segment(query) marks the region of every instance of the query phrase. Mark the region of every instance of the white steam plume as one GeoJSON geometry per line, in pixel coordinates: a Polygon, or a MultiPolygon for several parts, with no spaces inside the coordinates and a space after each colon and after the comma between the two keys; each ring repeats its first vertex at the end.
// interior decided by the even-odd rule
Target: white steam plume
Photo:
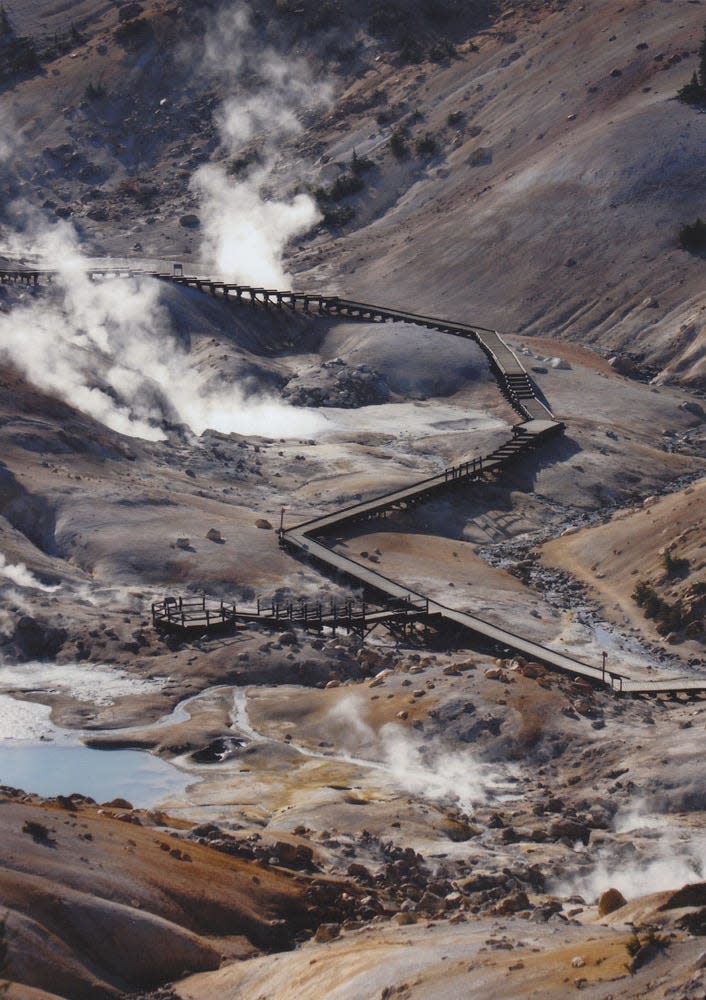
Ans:
{"type": "Polygon", "coordinates": [[[364,719],[365,705],[360,695],[352,694],[343,697],[329,713],[329,718],[335,725],[338,736],[349,749],[371,753],[380,758],[383,767],[398,786],[408,792],[431,801],[453,804],[468,813],[476,806],[506,791],[507,767],[503,772],[479,761],[470,751],[445,751],[440,748],[430,749],[401,726],[393,723],[384,724],[377,733],[364,719]]]}
{"type": "Polygon", "coordinates": [[[469,814],[475,807],[507,791],[506,778],[499,770],[481,762],[469,751],[445,751],[437,747],[432,751],[416,740],[401,726],[391,723],[382,727],[380,734],[386,762],[392,775],[399,786],[409,792],[432,801],[453,803],[469,814]]]}
{"type": "Polygon", "coordinates": [[[88,263],[79,253],[75,231],[66,222],[50,228],[30,214],[24,222],[38,234],[29,239],[33,250],[59,266],[54,299],[38,301],[28,294],[10,313],[0,314],[0,356],[10,360],[36,386],[54,394],[119,433],[150,440],[164,440],[163,421],[186,424],[198,435],[208,428],[228,433],[265,433],[277,437],[310,436],[325,422],[321,416],[286,405],[272,396],[246,397],[235,385],[213,391],[174,337],[167,310],[160,301],[161,284],[147,277],[115,278],[93,282],[85,272],[88,263]]]}
{"type": "Polygon", "coordinates": [[[208,164],[198,169],[191,182],[191,187],[200,197],[203,230],[201,252],[205,259],[214,261],[220,274],[241,284],[283,289],[291,283],[282,265],[283,252],[290,239],[309,230],[319,217],[318,210],[311,196],[301,193],[288,201],[266,200],[261,194],[261,184],[268,179],[268,171],[264,168],[245,180],[234,182],[220,165],[208,164]]]}
{"type": "Polygon", "coordinates": [[[51,593],[61,588],[60,585],[48,585],[44,584],[22,563],[12,564],[7,562],[5,555],[0,552],[0,578],[4,577],[19,587],[39,590],[44,592],[51,593]]]}
{"type": "Polygon", "coordinates": [[[690,882],[703,881],[706,877],[706,832],[692,833],[676,828],[672,822],[646,811],[643,803],[638,802],[616,814],[612,825],[616,834],[633,833],[635,843],[640,842],[640,854],[628,859],[621,855],[620,844],[613,843],[609,846],[588,849],[594,861],[589,871],[555,884],[551,890],[560,895],[579,894],[589,901],[595,900],[609,887],[617,888],[628,900],[651,893],[676,889],[690,882]]]}
{"type": "Polygon", "coordinates": [[[221,10],[207,32],[204,63],[207,71],[218,74],[233,92],[216,115],[223,151],[232,156],[243,151],[249,142],[258,144],[250,171],[246,164],[237,180],[220,164],[207,164],[197,170],[190,185],[201,201],[202,256],[214,260],[223,276],[241,283],[283,288],[291,282],[282,265],[284,248],[291,239],[310,230],[321,215],[312,196],[301,192],[290,197],[274,196],[271,191],[279,184],[291,183],[293,176],[282,176],[279,155],[282,143],[302,130],[301,115],[330,101],[330,87],[314,81],[309,67],[302,59],[286,59],[257,40],[246,6],[221,10]]]}
{"type": "Polygon", "coordinates": [[[0,604],[0,636],[7,638],[12,636],[15,630],[18,616],[31,613],[33,609],[22,592],[8,585],[3,585],[2,590],[2,604],[0,604]]]}

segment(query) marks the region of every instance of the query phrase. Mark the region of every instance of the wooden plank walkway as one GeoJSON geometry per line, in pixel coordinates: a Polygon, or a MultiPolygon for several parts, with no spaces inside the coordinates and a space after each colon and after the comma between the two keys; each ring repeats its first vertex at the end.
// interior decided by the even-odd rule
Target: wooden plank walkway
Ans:
{"type": "MultiPolygon", "coordinates": [[[[634,694],[706,694],[706,679],[684,677],[637,680],[572,657],[475,616],[437,603],[329,548],[315,537],[355,521],[375,516],[395,508],[404,508],[463,483],[480,482],[499,474],[507,464],[563,430],[563,424],[556,421],[548,405],[537,394],[535,386],[515,353],[495,330],[332,296],[260,288],[227,283],[214,278],[183,275],[180,265],[175,265],[172,272],[107,261],[85,269],[91,278],[150,276],[228,298],[233,294],[237,302],[270,308],[288,309],[373,322],[403,322],[474,341],[485,353],[501,389],[523,420],[513,428],[513,436],[487,456],[442,470],[439,474],[326,515],[309,520],[279,533],[281,546],[295,550],[324,567],[350,579],[387,600],[416,603],[423,602],[427,614],[454,623],[483,638],[553,668],[616,691],[634,694]]],[[[43,281],[51,282],[59,273],[55,270],[26,268],[0,269],[0,281],[35,285],[43,281]]]]}

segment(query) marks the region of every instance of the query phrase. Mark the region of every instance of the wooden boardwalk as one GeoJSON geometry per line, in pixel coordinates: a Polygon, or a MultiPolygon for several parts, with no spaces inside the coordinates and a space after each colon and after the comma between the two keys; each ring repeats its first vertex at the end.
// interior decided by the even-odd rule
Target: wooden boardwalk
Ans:
{"type": "Polygon", "coordinates": [[[151,607],[152,626],[162,631],[182,632],[211,632],[232,627],[236,622],[235,606],[223,601],[212,601],[203,596],[196,598],[168,597],[161,601],[153,603],[151,607]]]}
{"type": "MultiPolygon", "coordinates": [[[[442,470],[439,474],[301,523],[279,533],[281,545],[346,578],[390,604],[408,605],[408,616],[421,621],[426,615],[454,624],[502,648],[619,693],[706,695],[706,678],[667,677],[651,681],[633,679],[624,674],[608,670],[533,641],[472,614],[447,607],[405,587],[327,546],[320,537],[358,520],[375,517],[391,509],[404,509],[463,484],[480,483],[499,475],[507,465],[563,431],[563,424],[555,419],[548,405],[538,396],[534,384],[518,358],[496,330],[330,296],[244,286],[198,276],[185,276],[177,265],[172,272],[107,262],[85,269],[92,279],[146,275],[258,307],[296,310],[326,316],[338,316],[370,322],[403,322],[474,341],[485,352],[500,388],[522,420],[514,426],[512,436],[487,456],[442,470]]],[[[57,271],[19,268],[0,270],[0,281],[33,285],[54,280],[57,271]]],[[[233,618],[262,620],[259,607],[257,613],[233,612],[233,618]]]]}

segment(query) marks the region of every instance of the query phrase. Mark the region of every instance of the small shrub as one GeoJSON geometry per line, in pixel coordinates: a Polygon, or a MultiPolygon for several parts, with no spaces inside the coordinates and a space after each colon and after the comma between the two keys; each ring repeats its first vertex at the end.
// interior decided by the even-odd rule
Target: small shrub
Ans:
{"type": "Polygon", "coordinates": [[[669,577],[682,576],[689,572],[689,560],[681,557],[675,557],[669,549],[665,549],[662,559],[663,566],[669,577]]]}
{"type": "Polygon", "coordinates": [[[119,25],[114,32],[114,37],[117,42],[125,46],[137,43],[147,38],[151,32],[151,27],[148,21],[143,18],[133,19],[119,25]]]}
{"type": "Polygon", "coordinates": [[[458,13],[458,3],[454,0],[427,0],[422,7],[427,18],[437,24],[447,21],[455,14],[458,13]]]}
{"type": "Polygon", "coordinates": [[[389,124],[393,120],[394,114],[392,110],[387,107],[379,112],[376,116],[376,120],[377,124],[383,126],[389,124]]]}
{"type": "Polygon", "coordinates": [[[681,601],[676,601],[673,605],[661,598],[652,585],[644,581],[638,581],[632,593],[632,598],[643,610],[646,618],[655,621],[657,630],[660,635],[665,636],[672,632],[678,632],[688,624],[684,607],[681,601]]]}
{"type": "Polygon", "coordinates": [[[32,73],[40,69],[40,57],[32,40],[24,37],[13,37],[7,45],[5,55],[9,71],[14,74],[32,73]]]}
{"type": "Polygon", "coordinates": [[[431,61],[438,62],[443,62],[456,56],[456,48],[453,42],[447,38],[443,38],[432,44],[428,51],[428,56],[431,61]]]}
{"type": "Polygon", "coordinates": [[[701,105],[706,103],[706,28],[698,51],[699,59],[699,70],[694,72],[691,78],[677,93],[677,98],[685,103],[701,105]]]}
{"type": "Polygon", "coordinates": [[[48,827],[42,823],[34,820],[27,820],[23,823],[22,832],[30,835],[37,841],[44,842],[48,841],[50,832],[48,827]]]}
{"type": "Polygon", "coordinates": [[[393,31],[405,21],[406,17],[405,13],[401,8],[394,4],[387,4],[377,8],[370,16],[368,20],[368,28],[371,34],[385,34],[393,31]]]}
{"type": "Polygon", "coordinates": [[[323,210],[323,224],[332,228],[341,228],[355,218],[355,211],[353,207],[349,205],[340,205],[338,206],[331,206],[323,210]]]}
{"type": "Polygon", "coordinates": [[[133,20],[143,13],[144,9],[140,3],[135,0],[131,0],[131,2],[124,3],[118,10],[118,18],[121,23],[133,20]]]}
{"type": "Polygon", "coordinates": [[[493,153],[492,148],[479,146],[470,153],[467,159],[468,165],[472,167],[479,167],[492,163],[493,157],[493,153]]]}
{"type": "Polygon", "coordinates": [[[633,930],[632,934],[626,943],[626,949],[630,957],[634,957],[643,945],[636,931],[633,930]]]}
{"type": "Polygon", "coordinates": [[[352,173],[343,173],[336,178],[326,193],[326,197],[331,201],[338,202],[351,195],[360,192],[364,187],[364,183],[359,175],[352,173]]]}
{"type": "Polygon", "coordinates": [[[439,145],[437,140],[432,133],[427,132],[422,136],[416,139],[414,148],[417,156],[424,157],[434,156],[438,151],[439,145]]]}
{"type": "Polygon", "coordinates": [[[403,160],[409,156],[409,149],[407,141],[407,134],[405,129],[398,127],[392,133],[389,141],[390,149],[394,157],[398,160],[403,160]]]}
{"type": "Polygon", "coordinates": [[[446,121],[449,127],[456,127],[462,123],[464,119],[464,112],[460,110],[456,110],[448,113],[446,121]]]}
{"type": "Polygon", "coordinates": [[[632,593],[632,600],[636,602],[639,607],[644,607],[649,597],[655,593],[653,588],[646,582],[639,579],[632,593]]]}
{"type": "Polygon", "coordinates": [[[232,176],[239,178],[246,174],[252,166],[261,164],[261,157],[258,151],[248,151],[230,160],[227,165],[227,173],[232,176]]]}
{"type": "Polygon", "coordinates": [[[309,31],[316,31],[332,27],[340,23],[342,15],[341,7],[332,0],[325,0],[306,15],[306,26],[309,31]]]}
{"type": "Polygon", "coordinates": [[[706,103],[706,90],[699,82],[698,77],[695,71],[690,80],[680,88],[677,94],[677,98],[684,103],[693,104],[699,104],[706,103]]]}
{"type": "Polygon", "coordinates": [[[631,958],[631,962],[627,966],[628,971],[633,974],[658,954],[668,948],[671,942],[669,937],[656,931],[653,927],[649,927],[641,937],[635,929],[626,943],[626,948],[631,958]]]}
{"type": "Polygon", "coordinates": [[[696,253],[706,250],[706,224],[700,217],[692,224],[686,224],[680,229],[679,236],[679,242],[681,247],[689,252],[696,253]]]}
{"type": "Polygon", "coordinates": [[[350,166],[351,173],[356,177],[360,177],[369,171],[374,167],[374,161],[366,156],[358,156],[354,149],[350,166]]]}
{"type": "Polygon", "coordinates": [[[399,49],[399,56],[402,62],[413,65],[418,65],[423,61],[424,53],[422,48],[417,40],[413,38],[405,38],[402,42],[399,49]]]}
{"type": "Polygon", "coordinates": [[[84,95],[87,100],[92,101],[103,99],[107,96],[107,91],[103,83],[100,81],[95,85],[91,79],[87,85],[84,92],[84,95]]]}

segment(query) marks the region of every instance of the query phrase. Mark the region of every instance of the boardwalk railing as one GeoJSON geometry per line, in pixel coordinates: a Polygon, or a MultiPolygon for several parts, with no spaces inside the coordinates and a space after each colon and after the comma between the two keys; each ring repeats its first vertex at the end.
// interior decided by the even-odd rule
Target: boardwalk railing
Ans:
{"type": "Polygon", "coordinates": [[[152,623],[158,629],[169,631],[177,630],[194,631],[212,631],[220,628],[233,626],[236,621],[236,606],[223,601],[217,602],[210,600],[204,596],[199,598],[166,597],[161,601],[153,603],[151,607],[152,623]]]}

